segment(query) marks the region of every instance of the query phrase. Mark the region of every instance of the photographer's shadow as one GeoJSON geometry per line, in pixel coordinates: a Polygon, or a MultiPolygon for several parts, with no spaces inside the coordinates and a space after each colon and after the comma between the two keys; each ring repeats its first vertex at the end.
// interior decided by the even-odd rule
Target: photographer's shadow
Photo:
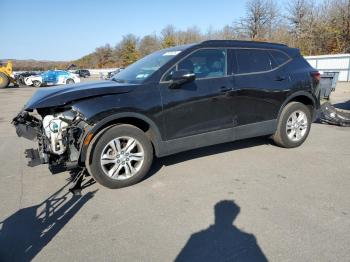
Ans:
{"type": "Polygon", "coordinates": [[[175,261],[179,262],[182,261],[234,261],[268,261],[258,244],[254,235],[243,232],[233,225],[233,222],[239,213],[240,211],[240,207],[230,200],[219,201],[215,206],[215,224],[204,230],[193,234],[191,236],[177,257],[175,261]]]}
{"type": "Polygon", "coordinates": [[[67,189],[68,183],[41,203],[36,205],[20,209],[0,223],[0,261],[31,261],[57,234],[94,195],[96,191],[88,192],[82,196],[72,195],[67,189]]]}

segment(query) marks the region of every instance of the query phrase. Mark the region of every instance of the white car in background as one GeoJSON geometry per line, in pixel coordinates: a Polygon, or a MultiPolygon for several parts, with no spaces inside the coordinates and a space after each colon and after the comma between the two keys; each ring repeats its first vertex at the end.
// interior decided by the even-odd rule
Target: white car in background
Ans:
{"type": "Polygon", "coordinates": [[[33,86],[38,87],[42,86],[57,85],[72,84],[81,82],[80,81],[80,77],[76,74],[67,71],[61,70],[50,70],[38,75],[34,75],[27,77],[24,79],[24,83],[29,86],[33,86]]]}

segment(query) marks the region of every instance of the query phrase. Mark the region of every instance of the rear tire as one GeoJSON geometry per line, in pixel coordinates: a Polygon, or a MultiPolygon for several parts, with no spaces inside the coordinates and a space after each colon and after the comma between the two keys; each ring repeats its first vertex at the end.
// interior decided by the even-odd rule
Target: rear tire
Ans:
{"type": "Polygon", "coordinates": [[[41,82],[36,80],[32,82],[32,85],[35,87],[40,87],[41,86],[41,82]]]}
{"type": "Polygon", "coordinates": [[[291,102],[284,107],[281,114],[278,122],[277,129],[273,137],[274,142],[278,145],[285,148],[294,148],[299,146],[304,143],[310,131],[312,118],[309,108],[305,105],[299,102],[291,102]]]}
{"type": "Polygon", "coordinates": [[[66,84],[73,84],[76,82],[72,79],[67,79],[66,82],[66,84]]]}
{"type": "Polygon", "coordinates": [[[106,129],[94,139],[92,140],[88,151],[86,163],[87,169],[89,172],[97,182],[104,186],[112,189],[126,187],[137,183],[143,179],[147,174],[151,166],[153,159],[153,148],[151,142],[143,131],[134,126],[126,124],[121,124],[106,129]]]}
{"type": "Polygon", "coordinates": [[[10,82],[9,78],[4,73],[0,73],[0,89],[3,88],[9,87],[8,86],[10,82]]]}

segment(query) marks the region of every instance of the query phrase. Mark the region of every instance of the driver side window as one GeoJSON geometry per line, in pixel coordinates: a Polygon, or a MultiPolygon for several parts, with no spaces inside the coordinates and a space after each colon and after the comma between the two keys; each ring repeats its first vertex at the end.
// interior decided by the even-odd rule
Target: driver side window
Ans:
{"type": "Polygon", "coordinates": [[[163,79],[163,81],[170,81],[173,74],[175,70],[187,70],[196,74],[196,79],[201,79],[226,76],[227,66],[227,53],[226,49],[201,49],[191,54],[168,71],[168,72],[163,79]]]}
{"type": "Polygon", "coordinates": [[[172,78],[173,73],[176,71],[177,65],[176,65],[172,67],[163,78],[163,81],[170,81],[172,78]]]}
{"type": "Polygon", "coordinates": [[[195,73],[197,79],[206,78],[218,77],[222,77],[226,75],[226,50],[222,49],[202,49],[195,52],[182,61],[178,65],[178,70],[185,69],[195,73]]]}

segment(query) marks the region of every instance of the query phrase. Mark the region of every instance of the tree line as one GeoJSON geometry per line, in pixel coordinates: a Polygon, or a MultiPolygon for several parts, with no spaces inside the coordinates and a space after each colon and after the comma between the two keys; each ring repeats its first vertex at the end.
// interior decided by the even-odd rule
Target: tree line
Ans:
{"type": "Polygon", "coordinates": [[[120,42],[113,46],[109,44],[99,47],[93,52],[75,61],[70,62],[81,68],[96,68],[125,67],[139,59],[159,49],[211,39],[268,41],[287,44],[289,46],[299,48],[303,55],[316,55],[342,53],[350,53],[350,0],[326,0],[317,3],[313,0],[290,0],[284,5],[280,4],[275,0],[250,0],[246,3],[244,15],[218,30],[210,27],[204,33],[197,26],[190,27],[185,30],[178,30],[172,25],[168,25],[158,34],[150,34],[140,38],[132,34],[125,35],[120,42]]]}
{"type": "MultiPolygon", "coordinates": [[[[50,61],[30,60],[26,60],[8,59],[12,61],[13,65],[13,71],[45,71],[51,69],[66,69],[70,64],[69,62],[61,61],[50,61]]],[[[0,60],[0,66],[4,66],[6,65],[8,60],[6,59],[4,60],[0,60]]]]}
{"type": "Polygon", "coordinates": [[[159,49],[211,39],[268,41],[282,43],[301,49],[302,55],[318,55],[350,52],[350,0],[325,0],[318,4],[313,0],[291,0],[285,5],[278,4],[276,0],[249,0],[246,4],[244,16],[218,30],[209,27],[204,33],[197,27],[190,27],[185,30],[178,30],[172,25],[167,26],[158,34],[151,34],[140,38],[132,34],[125,35],[120,42],[113,47],[109,44],[97,48],[94,52],[74,62],[80,67],[94,68],[119,67],[125,67],[142,57],[159,49]]]}

